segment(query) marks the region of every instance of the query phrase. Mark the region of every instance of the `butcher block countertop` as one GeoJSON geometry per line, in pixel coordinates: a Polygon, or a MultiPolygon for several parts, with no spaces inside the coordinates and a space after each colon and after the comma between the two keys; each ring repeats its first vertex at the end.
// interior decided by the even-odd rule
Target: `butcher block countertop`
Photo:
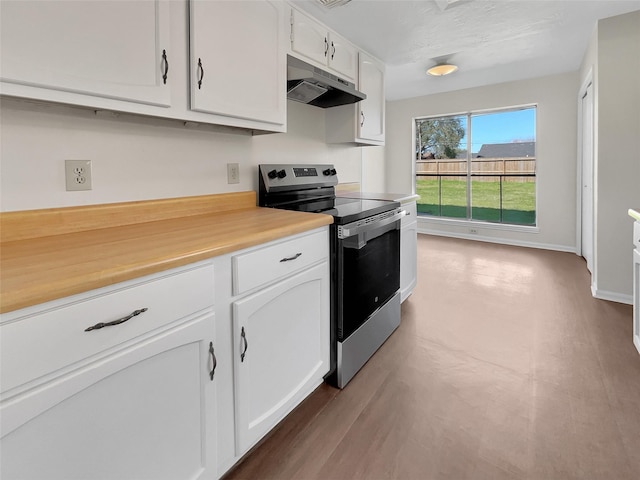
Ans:
{"type": "Polygon", "coordinates": [[[256,207],[255,191],[237,193],[88,206],[0,213],[1,240],[0,249],[0,312],[7,312],[184,265],[331,224],[334,219],[328,215],[256,207]]]}

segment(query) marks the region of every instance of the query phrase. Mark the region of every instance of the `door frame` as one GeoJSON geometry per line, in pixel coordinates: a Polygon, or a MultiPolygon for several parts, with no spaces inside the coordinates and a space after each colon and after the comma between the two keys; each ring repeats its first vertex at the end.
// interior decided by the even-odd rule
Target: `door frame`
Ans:
{"type": "MultiPolygon", "coordinates": [[[[596,119],[595,84],[593,77],[593,68],[590,68],[578,92],[578,96],[577,100],[578,104],[577,148],[576,203],[576,254],[582,257],[582,228],[583,194],[583,137],[584,113],[582,105],[582,101],[587,92],[587,88],[591,85],[592,89],[592,99],[591,97],[593,115],[592,120],[592,175],[595,180],[596,153],[595,144],[596,119]]],[[[592,269],[591,273],[592,281],[592,290],[595,283],[596,263],[595,212],[595,199],[596,193],[595,182],[592,180],[593,202],[594,221],[592,223],[592,269]]]]}

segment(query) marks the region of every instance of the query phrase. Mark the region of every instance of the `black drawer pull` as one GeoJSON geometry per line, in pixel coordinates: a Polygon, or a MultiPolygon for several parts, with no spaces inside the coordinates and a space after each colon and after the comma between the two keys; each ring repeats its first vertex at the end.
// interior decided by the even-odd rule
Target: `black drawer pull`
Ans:
{"type": "Polygon", "coordinates": [[[143,309],[136,310],[127,316],[121,318],[110,322],[101,322],[89,327],[84,330],[86,332],[94,330],[101,329],[105,327],[118,325],[123,323],[138,315],[147,311],[147,308],[141,308],[143,309]]]}
{"type": "Polygon", "coordinates": [[[211,370],[209,374],[210,376],[210,380],[213,381],[216,367],[217,367],[217,360],[214,351],[213,344],[214,343],[210,342],[209,349],[209,353],[212,359],[212,366],[211,370]]]}
{"type": "Polygon", "coordinates": [[[198,68],[199,74],[198,83],[198,89],[201,89],[202,84],[204,76],[204,69],[201,60],[201,58],[199,58],[198,61],[198,68]]]}
{"type": "Polygon", "coordinates": [[[245,331],[243,326],[241,329],[241,340],[243,340],[244,346],[243,350],[241,353],[241,362],[243,362],[248,348],[248,343],[247,341],[245,331]]]}
{"type": "Polygon", "coordinates": [[[169,69],[169,64],[166,53],[166,50],[163,50],[162,54],[162,58],[164,63],[164,71],[162,76],[164,84],[168,83],[167,82],[168,73],[169,69]]]}
{"type": "Polygon", "coordinates": [[[280,260],[280,262],[285,262],[295,260],[301,256],[303,254],[300,252],[290,257],[286,257],[280,260]]]}

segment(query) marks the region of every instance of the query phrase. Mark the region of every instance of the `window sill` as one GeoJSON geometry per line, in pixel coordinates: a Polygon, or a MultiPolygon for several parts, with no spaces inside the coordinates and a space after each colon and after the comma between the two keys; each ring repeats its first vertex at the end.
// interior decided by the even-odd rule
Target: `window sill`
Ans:
{"type": "Polygon", "coordinates": [[[530,226],[510,224],[503,224],[470,220],[462,220],[427,216],[418,214],[418,222],[430,225],[444,225],[457,227],[476,228],[480,229],[493,230],[517,232],[536,234],[539,233],[539,226],[530,226]]]}

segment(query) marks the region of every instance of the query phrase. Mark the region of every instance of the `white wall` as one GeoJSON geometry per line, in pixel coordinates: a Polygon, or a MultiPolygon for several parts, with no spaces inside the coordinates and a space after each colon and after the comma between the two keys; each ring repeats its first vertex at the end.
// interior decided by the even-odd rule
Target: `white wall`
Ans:
{"type": "Polygon", "coordinates": [[[598,21],[596,56],[595,63],[593,52],[585,57],[582,70],[588,69],[589,62],[593,62],[596,73],[595,89],[596,109],[595,133],[596,141],[595,195],[597,199],[595,210],[595,258],[596,264],[594,286],[596,296],[615,300],[630,301],[632,293],[632,220],[627,214],[628,208],[640,206],[640,11],[598,21]]]}
{"type": "MultiPolygon", "coordinates": [[[[362,181],[361,190],[367,192],[389,192],[386,188],[385,179],[385,147],[379,146],[369,146],[362,149],[362,181]]],[[[402,192],[391,192],[392,193],[404,193],[402,192]]],[[[409,189],[407,193],[412,192],[409,189]]]]}
{"type": "Polygon", "coordinates": [[[185,128],[181,122],[125,115],[114,118],[95,117],[94,111],[64,106],[31,103],[3,98],[0,107],[0,211],[9,211],[175,197],[250,190],[257,190],[257,165],[261,163],[334,163],[341,182],[361,182],[361,147],[326,145],[324,110],[290,101],[288,107],[288,133],[256,136],[216,132],[210,127],[185,128]],[[64,177],[64,159],[92,159],[93,191],[66,192],[64,177]],[[228,162],[240,163],[240,185],[227,185],[226,166],[228,162]]]}
{"type": "Polygon", "coordinates": [[[386,118],[387,131],[385,152],[386,158],[386,191],[415,191],[413,174],[414,148],[412,129],[414,117],[440,115],[531,104],[537,104],[537,229],[510,229],[483,224],[473,224],[479,234],[469,234],[469,225],[465,222],[446,222],[439,220],[419,219],[419,229],[424,232],[570,251],[575,251],[576,205],[576,129],[578,74],[574,72],[529,80],[505,83],[426,96],[387,103],[386,118]]]}

